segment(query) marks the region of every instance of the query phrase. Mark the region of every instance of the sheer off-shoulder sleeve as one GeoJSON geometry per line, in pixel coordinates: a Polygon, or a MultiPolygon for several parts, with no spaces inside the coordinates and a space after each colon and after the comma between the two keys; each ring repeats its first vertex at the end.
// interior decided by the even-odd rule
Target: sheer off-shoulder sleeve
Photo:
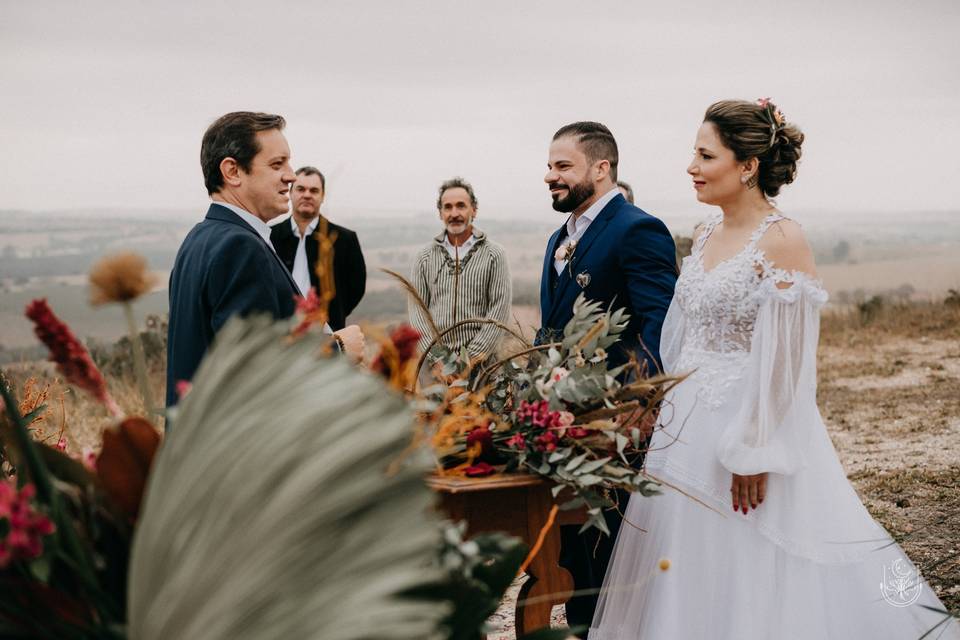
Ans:
{"type": "Polygon", "coordinates": [[[781,273],[774,277],[766,278],[757,292],[761,299],[752,338],[742,403],[732,422],[726,426],[717,443],[717,455],[724,467],[733,473],[747,475],[768,472],[789,475],[806,466],[806,456],[812,428],[819,421],[816,403],[816,357],[819,334],[819,313],[828,295],[811,276],[801,272],[781,273]],[[791,284],[786,288],[778,288],[777,282],[791,284]]]}
{"type": "Polygon", "coordinates": [[[686,325],[685,318],[677,296],[674,296],[670,304],[662,326],[659,350],[664,372],[676,374],[681,353],[686,325]]]}

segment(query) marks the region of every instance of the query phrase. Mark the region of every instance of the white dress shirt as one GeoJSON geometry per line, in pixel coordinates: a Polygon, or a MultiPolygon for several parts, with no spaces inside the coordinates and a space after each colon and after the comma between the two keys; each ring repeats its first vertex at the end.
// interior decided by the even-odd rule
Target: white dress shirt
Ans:
{"type": "Polygon", "coordinates": [[[299,238],[292,271],[292,277],[300,289],[301,295],[306,296],[311,286],[309,267],[306,253],[305,242],[306,238],[313,234],[317,227],[319,222],[319,215],[307,226],[304,235],[300,234],[299,227],[294,217],[291,215],[290,222],[294,235],[299,238]]]}
{"type": "MultiPolygon", "coordinates": [[[[567,231],[567,235],[562,242],[558,245],[558,249],[567,246],[573,242],[578,242],[585,233],[592,222],[603,209],[614,197],[620,193],[618,188],[615,184],[611,189],[602,196],[582,214],[575,218],[572,213],[566,223],[567,231]]],[[[557,275],[561,274],[567,263],[567,260],[555,260],[554,264],[557,275]]]]}
{"type": "Polygon", "coordinates": [[[455,260],[461,259],[469,252],[471,248],[477,241],[476,237],[471,233],[470,237],[460,246],[456,247],[449,241],[449,236],[445,232],[443,241],[443,245],[447,250],[451,258],[455,260]]]}
{"type": "Polygon", "coordinates": [[[230,210],[238,215],[241,219],[252,227],[264,240],[269,247],[276,253],[270,238],[270,226],[265,222],[259,218],[239,207],[225,202],[213,200],[213,202],[230,210]]]}

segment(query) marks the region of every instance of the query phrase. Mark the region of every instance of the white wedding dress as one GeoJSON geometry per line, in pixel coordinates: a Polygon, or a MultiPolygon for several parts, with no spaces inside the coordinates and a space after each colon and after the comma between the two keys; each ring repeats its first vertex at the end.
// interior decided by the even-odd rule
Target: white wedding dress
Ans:
{"type": "MultiPolygon", "coordinates": [[[[669,396],[645,463],[649,473],[689,495],[664,486],[664,496],[630,499],[589,637],[593,640],[695,640],[892,639],[916,640],[945,617],[923,607],[944,608],[891,537],[868,513],[845,476],[816,405],[816,360],[820,309],[828,298],[820,283],[805,273],[779,270],[756,245],[780,213],[767,217],[740,253],[705,272],[701,250],[722,217],[711,218],[684,264],[662,332],[661,355],[667,373],[694,372],[669,396]],[[745,475],[769,471],[766,500],[746,515],[732,510],[731,472],[745,475]],[[670,560],[667,571],[660,570],[661,559],[670,560]]],[[[940,626],[928,638],[960,638],[956,620],[940,626]]]]}

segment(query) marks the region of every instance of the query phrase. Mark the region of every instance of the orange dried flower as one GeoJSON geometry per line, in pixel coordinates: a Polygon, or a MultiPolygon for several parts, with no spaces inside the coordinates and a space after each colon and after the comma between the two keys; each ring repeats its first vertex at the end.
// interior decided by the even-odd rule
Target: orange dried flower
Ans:
{"type": "Polygon", "coordinates": [[[95,463],[96,473],[104,489],[113,500],[131,519],[135,519],[139,510],[152,462],[162,439],[161,434],[148,422],[139,416],[125,419],[115,426],[105,430],[103,434],[103,447],[95,463]]]}
{"type": "Polygon", "coordinates": [[[103,258],[94,265],[89,274],[91,293],[90,301],[94,306],[114,302],[127,302],[133,300],[150,291],[157,282],[156,276],[147,270],[146,260],[138,254],[130,252],[123,252],[103,258]]]}

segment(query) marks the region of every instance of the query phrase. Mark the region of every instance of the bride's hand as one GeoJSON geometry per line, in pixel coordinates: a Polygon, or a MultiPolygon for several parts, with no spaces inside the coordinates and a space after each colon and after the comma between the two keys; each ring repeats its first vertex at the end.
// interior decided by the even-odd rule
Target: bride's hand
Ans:
{"type": "Polygon", "coordinates": [[[760,473],[760,474],[744,476],[735,474],[732,474],[732,479],[731,490],[733,507],[734,511],[742,508],[743,513],[746,514],[749,508],[757,509],[758,505],[764,501],[766,492],[767,473],[760,473]]]}

